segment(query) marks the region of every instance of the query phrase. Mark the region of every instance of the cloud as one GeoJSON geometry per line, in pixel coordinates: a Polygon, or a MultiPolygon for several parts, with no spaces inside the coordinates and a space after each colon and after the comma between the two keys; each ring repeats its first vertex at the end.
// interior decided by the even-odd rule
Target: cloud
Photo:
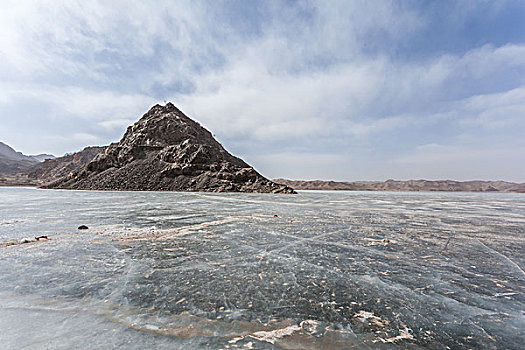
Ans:
{"type": "Polygon", "coordinates": [[[66,86],[62,87],[35,84],[31,85],[2,83],[0,89],[5,92],[0,100],[1,119],[4,129],[1,137],[6,142],[29,154],[41,153],[42,149],[57,155],[81,149],[88,145],[101,145],[116,141],[121,137],[126,127],[136,121],[149,107],[157,102],[154,98],[146,95],[121,93],[109,90],[103,91],[66,86]],[[19,146],[32,140],[36,143],[27,147],[19,146]]]}
{"type": "MultiPolygon", "coordinates": [[[[513,45],[508,47],[494,48],[476,48],[460,56],[445,55],[430,61],[395,65],[381,57],[365,62],[349,62],[321,72],[298,74],[285,73],[275,74],[267,71],[264,65],[250,64],[244,61],[233,64],[219,73],[196,77],[196,89],[194,94],[181,94],[178,99],[191,115],[196,115],[214,130],[227,138],[243,137],[264,140],[284,140],[288,138],[339,136],[362,137],[374,134],[390,132],[397,128],[417,124],[432,123],[447,116],[467,120],[480,110],[473,111],[476,96],[487,96],[491,94],[475,94],[479,92],[493,91],[480,85],[493,81],[495,67],[513,65],[525,71],[525,61],[520,67],[521,62],[508,52],[522,53],[525,47],[513,45]],[[455,86],[479,80],[483,82],[469,89],[471,95],[454,93],[455,86]],[[503,59],[509,60],[507,65],[503,59]]],[[[508,111],[512,118],[519,118],[520,110],[512,109],[508,111]]]]}
{"type": "Polygon", "coordinates": [[[98,137],[94,135],[86,133],[76,133],[71,136],[76,140],[84,143],[88,143],[91,144],[96,143],[100,141],[98,137]]]}
{"type": "Polygon", "coordinates": [[[141,94],[131,94],[121,93],[110,90],[103,91],[71,86],[60,87],[45,85],[40,85],[0,84],[0,88],[6,92],[3,96],[0,103],[4,105],[13,105],[25,100],[44,104],[50,108],[54,113],[56,117],[64,116],[70,118],[94,120],[105,120],[114,121],[115,118],[122,119],[125,117],[135,117],[138,108],[144,108],[155,102],[155,99],[149,96],[141,94]]]}
{"type": "Polygon", "coordinates": [[[108,120],[101,122],[98,123],[98,125],[105,129],[112,130],[117,128],[122,130],[126,128],[127,126],[132,125],[136,120],[134,119],[116,119],[108,120]]]}
{"type": "Polygon", "coordinates": [[[468,126],[478,126],[487,130],[491,130],[507,128],[520,129],[525,133],[525,86],[499,93],[479,95],[473,96],[461,102],[459,108],[464,111],[466,115],[463,119],[463,123],[468,126]]]}

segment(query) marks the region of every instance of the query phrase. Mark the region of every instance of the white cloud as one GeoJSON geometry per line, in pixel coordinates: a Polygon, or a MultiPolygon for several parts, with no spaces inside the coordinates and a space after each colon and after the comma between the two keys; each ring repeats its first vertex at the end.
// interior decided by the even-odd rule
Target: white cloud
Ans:
{"type": "Polygon", "coordinates": [[[32,84],[34,85],[4,83],[0,85],[0,90],[5,92],[0,101],[0,105],[6,106],[23,103],[25,101],[41,103],[52,110],[54,118],[68,118],[106,121],[110,124],[116,119],[123,119],[136,118],[138,112],[145,111],[149,106],[153,105],[156,100],[149,96],[141,94],[131,94],[121,93],[110,90],[103,91],[66,86],[62,87],[51,86],[46,84],[32,84]]]}
{"type": "MultiPolygon", "coordinates": [[[[283,73],[274,74],[265,69],[266,65],[259,63],[264,54],[254,56],[258,58],[252,64],[243,60],[235,61],[226,69],[196,78],[196,92],[190,95],[180,95],[177,99],[190,114],[197,116],[214,130],[228,138],[246,134],[253,138],[261,140],[282,140],[288,138],[335,135],[365,136],[373,133],[388,132],[396,128],[415,123],[435,122],[440,119],[453,117],[467,120],[475,113],[482,113],[471,109],[477,97],[455,100],[455,95],[449,95],[450,85],[454,86],[459,80],[490,79],[495,67],[504,65],[504,59],[508,59],[510,65],[522,62],[507,52],[525,52],[525,47],[512,46],[493,48],[484,47],[475,49],[461,56],[445,55],[430,61],[394,65],[383,58],[372,59],[367,62],[349,62],[321,72],[298,74],[283,73]]],[[[519,118],[521,109],[512,101],[513,107],[502,101],[499,108],[513,118],[519,118]]],[[[277,52],[266,48],[262,51],[277,52]]],[[[521,67],[525,69],[525,60],[521,67]]]]}
{"type": "Polygon", "coordinates": [[[96,142],[100,141],[99,137],[96,136],[88,133],[76,133],[71,136],[77,141],[83,142],[89,144],[98,143],[96,142]]]}
{"type": "Polygon", "coordinates": [[[96,124],[106,129],[111,130],[118,128],[122,130],[124,130],[127,126],[132,125],[135,121],[136,123],[136,118],[130,119],[117,119],[107,120],[96,124]]]}
{"type": "Polygon", "coordinates": [[[525,85],[521,87],[500,93],[478,95],[471,97],[460,103],[459,108],[466,114],[463,119],[463,123],[468,126],[479,126],[485,129],[490,130],[505,128],[521,128],[525,133],[525,85]]]}

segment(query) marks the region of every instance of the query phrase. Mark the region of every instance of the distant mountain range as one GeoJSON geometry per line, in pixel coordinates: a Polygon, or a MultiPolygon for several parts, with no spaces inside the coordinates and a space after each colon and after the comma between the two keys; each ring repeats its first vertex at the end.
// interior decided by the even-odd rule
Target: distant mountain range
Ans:
{"type": "Polygon", "coordinates": [[[23,153],[15,151],[13,148],[4,143],[0,142],[0,175],[7,175],[19,173],[25,171],[35,165],[42,162],[47,159],[52,159],[56,157],[50,154],[28,155],[24,155],[23,153]]]}
{"type": "Polygon", "coordinates": [[[297,190],[336,190],[359,191],[435,191],[458,192],[514,192],[525,193],[525,183],[516,183],[501,181],[464,181],[442,180],[414,180],[402,181],[388,180],[384,182],[344,182],[315,180],[307,181],[280,179],[274,179],[275,182],[287,185],[297,190]]]}

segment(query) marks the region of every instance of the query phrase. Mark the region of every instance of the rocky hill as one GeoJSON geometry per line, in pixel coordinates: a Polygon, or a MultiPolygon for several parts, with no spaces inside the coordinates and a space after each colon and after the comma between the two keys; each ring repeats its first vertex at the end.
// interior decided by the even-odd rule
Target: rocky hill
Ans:
{"type": "Polygon", "coordinates": [[[35,165],[47,158],[51,158],[55,156],[46,154],[42,154],[34,156],[29,156],[16,151],[11,147],[4,143],[0,142],[0,175],[9,175],[18,174],[25,171],[35,165]]]}
{"type": "Polygon", "coordinates": [[[188,117],[172,104],[168,102],[165,106],[155,105],[137,122],[128,128],[124,136],[118,143],[112,144],[96,155],[88,164],[45,186],[49,188],[106,190],[192,191],[233,192],[293,193],[293,189],[285,185],[281,185],[266,179],[241,159],[230,154],[216,141],[210,132],[188,117]]]}
{"type": "Polygon", "coordinates": [[[518,192],[525,193],[525,183],[522,184],[502,181],[463,181],[441,180],[416,180],[400,181],[390,180],[383,182],[344,182],[316,180],[306,181],[297,180],[275,179],[275,182],[287,185],[299,190],[338,190],[361,191],[420,191],[475,192],[518,192]]]}
{"type": "Polygon", "coordinates": [[[101,147],[93,146],[95,147],[87,147],[80,151],[60,157],[46,160],[40,164],[34,165],[27,171],[29,179],[40,182],[54,182],[77,171],[89,163],[96,155],[105,150],[106,147],[99,146],[101,147]]]}
{"type": "Polygon", "coordinates": [[[38,162],[35,161],[27,160],[18,160],[5,157],[0,154],[0,175],[9,175],[18,173],[26,170],[38,162]]]}

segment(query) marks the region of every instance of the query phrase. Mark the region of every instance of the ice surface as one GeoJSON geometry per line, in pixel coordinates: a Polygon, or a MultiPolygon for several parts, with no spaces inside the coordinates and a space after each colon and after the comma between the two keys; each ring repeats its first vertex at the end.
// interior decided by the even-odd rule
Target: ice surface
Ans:
{"type": "Polygon", "coordinates": [[[16,188],[0,188],[0,244],[45,235],[51,239],[0,247],[0,343],[9,348],[47,348],[257,348],[480,348],[521,349],[525,341],[525,196],[521,194],[346,192],[303,192],[298,195],[54,191],[16,188]],[[83,223],[91,229],[76,230],[83,223]]]}

